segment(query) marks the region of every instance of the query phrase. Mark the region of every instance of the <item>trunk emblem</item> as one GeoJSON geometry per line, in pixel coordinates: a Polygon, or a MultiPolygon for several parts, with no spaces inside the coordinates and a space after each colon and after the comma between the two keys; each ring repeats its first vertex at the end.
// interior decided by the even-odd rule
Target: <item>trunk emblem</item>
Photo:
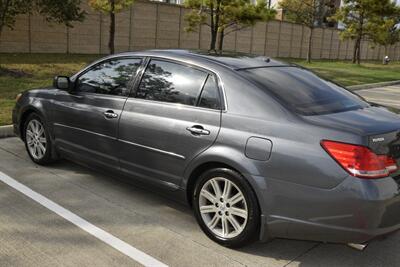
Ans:
{"type": "Polygon", "coordinates": [[[375,142],[381,142],[385,141],[385,138],[381,137],[379,138],[373,138],[372,141],[375,142]]]}

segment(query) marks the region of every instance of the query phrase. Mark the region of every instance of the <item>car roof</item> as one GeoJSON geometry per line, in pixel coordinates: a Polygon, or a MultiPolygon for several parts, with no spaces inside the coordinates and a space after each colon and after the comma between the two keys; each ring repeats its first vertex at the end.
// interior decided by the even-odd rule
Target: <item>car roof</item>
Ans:
{"type": "Polygon", "coordinates": [[[234,52],[223,52],[222,54],[210,53],[208,51],[198,50],[182,50],[176,49],[172,50],[166,49],[164,50],[150,50],[134,52],[127,52],[114,55],[111,57],[139,55],[142,56],[163,57],[181,60],[188,60],[195,63],[212,63],[225,66],[226,67],[235,70],[263,67],[268,67],[289,66],[290,64],[269,58],[269,57],[262,56],[244,53],[234,52]]]}

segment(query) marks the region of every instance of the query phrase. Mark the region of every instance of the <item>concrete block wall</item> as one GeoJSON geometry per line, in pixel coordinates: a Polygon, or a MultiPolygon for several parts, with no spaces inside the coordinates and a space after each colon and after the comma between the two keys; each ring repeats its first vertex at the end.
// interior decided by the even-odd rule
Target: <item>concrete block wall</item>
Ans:
{"type": "MultiPolygon", "coordinates": [[[[185,32],[186,23],[185,15],[190,11],[181,6],[162,3],[139,0],[131,8],[116,15],[116,26],[115,47],[117,52],[159,48],[208,49],[210,41],[210,30],[208,26],[201,26],[194,32],[185,32]]],[[[0,40],[0,52],[11,53],[15,52],[36,53],[77,53],[108,54],[109,22],[108,15],[94,11],[84,3],[83,7],[88,13],[84,22],[76,22],[72,28],[50,23],[40,16],[36,15],[27,15],[18,17],[14,30],[5,29],[0,40]]],[[[305,58],[307,56],[309,29],[301,25],[279,21],[260,22],[254,26],[227,35],[224,40],[224,50],[242,52],[277,57],[305,58]]],[[[312,58],[317,59],[352,59],[354,41],[342,41],[339,37],[339,31],[334,29],[318,29],[314,30],[312,45],[312,58]]],[[[383,58],[385,52],[383,47],[373,46],[367,41],[363,41],[361,55],[363,59],[372,59],[379,60],[383,58]]],[[[388,55],[394,60],[400,60],[400,43],[389,48],[388,55]]]]}

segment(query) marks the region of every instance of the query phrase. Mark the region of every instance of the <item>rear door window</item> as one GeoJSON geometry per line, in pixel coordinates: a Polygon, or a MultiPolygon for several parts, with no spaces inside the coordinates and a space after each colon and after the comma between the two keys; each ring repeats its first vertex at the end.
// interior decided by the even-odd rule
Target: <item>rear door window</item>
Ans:
{"type": "Polygon", "coordinates": [[[178,103],[186,105],[195,105],[201,90],[207,78],[208,73],[189,66],[184,65],[167,61],[157,60],[151,60],[148,65],[144,73],[138,89],[136,93],[136,98],[173,103],[178,103]]]}
{"type": "Polygon", "coordinates": [[[240,70],[248,79],[257,84],[261,88],[267,91],[278,99],[284,105],[298,113],[304,115],[317,115],[341,112],[368,107],[369,105],[358,96],[331,82],[322,79],[313,73],[304,69],[293,67],[267,67],[263,68],[259,68],[240,70]]]}
{"type": "Polygon", "coordinates": [[[201,94],[198,105],[200,107],[219,110],[220,108],[221,110],[221,104],[218,86],[215,76],[210,74],[208,77],[206,82],[201,93],[201,94]]]}

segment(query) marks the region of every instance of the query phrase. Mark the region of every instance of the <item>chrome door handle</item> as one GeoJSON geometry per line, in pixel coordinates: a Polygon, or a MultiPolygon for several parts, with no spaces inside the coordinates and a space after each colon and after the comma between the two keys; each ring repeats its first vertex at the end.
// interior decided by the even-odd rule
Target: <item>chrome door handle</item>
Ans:
{"type": "Polygon", "coordinates": [[[210,135],[210,131],[205,129],[201,126],[200,126],[194,125],[196,126],[189,127],[185,129],[187,130],[193,134],[194,135],[210,135]]]}
{"type": "Polygon", "coordinates": [[[115,113],[111,110],[109,110],[103,113],[106,118],[113,119],[118,117],[118,114],[115,113]]]}

